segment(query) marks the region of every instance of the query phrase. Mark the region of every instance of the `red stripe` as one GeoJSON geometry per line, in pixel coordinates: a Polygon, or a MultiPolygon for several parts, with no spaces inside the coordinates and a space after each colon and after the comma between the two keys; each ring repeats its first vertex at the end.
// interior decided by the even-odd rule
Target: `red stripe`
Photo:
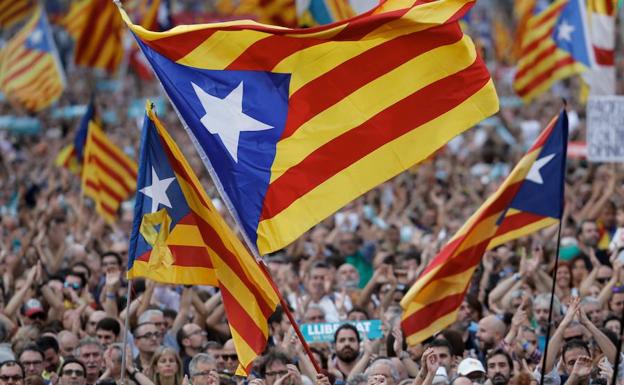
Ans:
{"type": "MultiPolygon", "coordinates": [[[[4,78],[3,85],[9,84],[13,80],[26,73],[32,70],[32,66],[36,65],[39,60],[43,59],[46,54],[45,52],[39,52],[39,53],[23,65],[22,65],[15,71],[10,73],[4,78]]],[[[14,61],[12,65],[16,65],[14,61]]],[[[18,63],[21,64],[23,63],[18,63]]]]}
{"type": "Polygon", "coordinates": [[[135,188],[131,188],[121,176],[109,167],[98,157],[92,154],[85,160],[86,164],[90,163],[94,163],[105,173],[108,178],[113,180],[119,184],[125,191],[128,195],[135,190],[135,188]]]}
{"type": "Polygon", "coordinates": [[[597,64],[605,66],[615,66],[615,54],[614,50],[604,49],[594,46],[595,59],[597,64]]]}
{"type": "Polygon", "coordinates": [[[554,26],[550,28],[537,38],[533,40],[530,44],[523,48],[521,52],[520,57],[525,57],[535,50],[541,44],[546,40],[552,40],[552,34],[554,30],[555,26],[553,25],[554,26]]]}
{"type": "Polygon", "coordinates": [[[498,237],[509,232],[517,230],[525,226],[527,226],[547,218],[547,217],[542,216],[527,212],[520,212],[507,216],[503,221],[498,229],[496,233],[496,237],[498,237]]]}
{"type": "Polygon", "coordinates": [[[75,51],[74,55],[76,63],[81,63],[89,58],[84,58],[86,51],[93,43],[91,39],[94,36],[97,24],[97,15],[101,14],[105,6],[106,8],[105,0],[91,0],[91,5],[86,10],[86,14],[83,29],[75,45],[75,51]]]}
{"type": "Polygon", "coordinates": [[[325,43],[325,40],[308,38],[303,38],[299,39],[286,36],[274,35],[258,41],[253,44],[226,68],[228,70],[245,70],[249,69],[270,71],[283,59],[300,50],[320,44],[325,43]]]}
{"type": "MultiPolygon", "coordinates": [[[[97,62],[103,54],[104,48],[108,40],[113,40],[121,47],[119,34],[120,30],[119,31],[120,26],[115,17],[120,17],[112,2],[106,2],[104,10],[98,15],[97,23],[105,25],[105,28],[102,30],[98,40],[94,42],[93,39],[96,36],[91,36],[91,45],[96,47],[97,49],[93,51],[90,57],[82,58],[84,59],[80,64],[85,64],[91,67],[96,67],[97,62]]],[[[102,67],[110,73],[114,70],[114,65],[112,69],[108,64],[102,67]]],[[[115,55],[115,49],[108,54],[114,57],[115,55]]]]}
{"type": "Polygon", "coordinates": [[[200,30],[188,32],[162,38],[157,40],[147,41],[140,39],[142,43],[153,49],[174,62],[184,57],[207,39],[218,30],[205,28],[200,30]]]}
{"type": "MultiPolygon", "coordinates": [[[[208,253],[204,247],[177,245],[168,245],[174,257],[174,266],[187,267],[193,267],[214,269],[208,253]]],[[[136,260],[145,262],[149,262],[150,256],[149,252],[140,256],[136,260]]]]}
{"type": "MultiPolygon", "coordinates": [[[[219,255],[219,256],[229,267],[239,279],[242,284],[244,284],[256,299],[260,308],[265,316],[268,317],[272,314],[273,310],[264,297],[259,289],[254,282],[252,282],[241,265],[239,260],[240,256],[234,255],[224,244],[220,236],[210,224],[198,214],[197,217],[197,224],[206,244],[219,255]]],[[[248,255],[247,257],[254,258],[248,255]]]]}
{"type": "Polygon", "coordinates": [[[286,125],[281,139],[289,137],[303,124],[310,119],[368,83],[412,59],[438,47],[452,44],[460,40],[463,34],[458,24],[453,23],[396,38],[369,50],[337,66],[295,92],[290,98],[289,102],[290,106],[286,125]],[[383,61],[376,58],[384,57],[383,61]]]}
{"type": "Polygon", "coordinates": [[[260,355],[264,350],[267,343],[267,339],[262,332],[254,320],[268,324],[267,316],[263,316],[259,314],[250,315],[247,310],[253,310],[253,304],[249,304],[245,307],[239,303],[237,299],[230,293],[226,286],[220,283],[219,287],[221,291],[228,321],[230,325],[252,349],[256,354],[260,355]]]}
{"type": "Polygon", "coordinates": [[[269,185],[265,198],[261,220],[272,218],[302,196],[355,162],[385,144],[415,129],[456,107],[483,87],[491,79],[488,72],[481,60],[477,58],[474,63],[462,71],[432,83],[382,111],[363,123],[322,146],[295,166],[291,168],[269,185]]]}
{"type": "Polygon", "coordinates": [[[439,320],[441,318],[457,309],[463,301],[465,293],[465,289],[464,292],[446,297],[438,301],[433,302],[429,304],[410,315],[401,322],[401,326],[406,336],[412,335],[428,327],[439,320]]]}
{"type": "Polygon", "coordinates": [[[543,72],[532,81],[520,90],[516,90],[517,94],[522,97],[529,94],[533,90],[542,84],[550,79],[554,73],[556,71],[567,66],[575,63],[575,60],[570,56],[568,56],[555,63],[556,64],[543,72]]]}
{"type": "MultiPolygon", "coordinates": [[[[10,82],[4,86],[9,90],[11,94],[25,94],[30,97],[31,96],[39,96],[38,93],[43,86],[48,86],[57,82],[57,79],[54,78],[54,72],[56,72],[54,68],[44,67],[40,72],[36,74],[35,79],[27,83],[20,86],[16,86],[10,82]]],[[[15,82],[19,81],[19,77],[18,79],[14,79],[15,82]]]]}
{"type": "Polygon", "coordinates": [[[114,149],[113,144],[106,143],[96,136],[92,135],[93,144],[94,142],[101,151],[105,153],[116,162],[119,166],[123,168],[131,179],[137,179],[137,172],[135,169],[133,164],[123,157],[118,154],[114,149]]]}
{"type": "Polygon", "coordinates": [[[523,77],[537,66],[541,64],[544,60],[550,56],[555,53],[558,48],[551,40],[550,42],[551,46],[544,50],[529,63],[522,63],[520,69],[515,75],[515,81],[517,81],[523,77]]]}
{"type": "Polygon", "coordinates": [[[87,185],[93,188],[99,193],[103,192],[110,196],[119,203],[125,199],[113,190],[106,184],[102,182],[102,180],[98,178],[97,181],[93,179],[87,179],[87,185]]]}
{"type": "MultiPolygon", "coordinates": [[[[109,213],[110,215],[115,216],[116,216],[116,212],[117,210],[101,200],[102,199],[94,199],[99,206],[105,211],[109,213]]],[[[104,186],[100,183],[92,180],[87,180],[86,185],[90,187],[99,192],[101,187],[104,186]]]]}

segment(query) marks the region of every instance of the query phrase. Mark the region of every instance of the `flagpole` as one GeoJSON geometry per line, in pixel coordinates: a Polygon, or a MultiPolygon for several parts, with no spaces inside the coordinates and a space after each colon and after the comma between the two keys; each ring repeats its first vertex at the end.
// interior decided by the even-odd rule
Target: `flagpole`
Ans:
{"type": "Polygon", "coordinates": [[[128,284],[127,293],[126,316],[124,328],[122,358],[121,367],[120,384],[124,384],[126,373],[127,352],[128,338],[129,328],[130,310],[132,287],[133,279],[129,279],[128,284]]]}
{"type": "Polygon", "coordinates": [[[288,304],[284,298],[281,292],[277,287],[270,274],[266,265],[263,261],[258,261],[258,263],[262,269],[265,275],[273,287],[278,296],[283,310],[290,322],[303,347],[304,350],[314,367],[318,375],[323,372],[319,364],[314,357],[311,351],[309,346],[305,340],[290,309],[288,304]]]}
{"type": "Polygon", "coordinates": [[[553,308],[554,304],[555,291],[559,258],[560,245],[562,228],[562,221],[560,218],[559,222],[557,236],[557,242],[555,256],[555,263],[554,267],[553,278],[549,308],[548,323],[547,327],[545,345],[542,364],[541,368],[540,385],[544,385],[544,381],[547,356],[551,330],[553,308]]]}

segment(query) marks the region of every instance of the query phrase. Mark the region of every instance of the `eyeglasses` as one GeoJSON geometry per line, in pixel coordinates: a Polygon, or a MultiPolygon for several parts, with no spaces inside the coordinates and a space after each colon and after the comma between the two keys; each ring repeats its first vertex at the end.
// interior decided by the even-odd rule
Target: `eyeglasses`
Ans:
{"type": "Polygon", "coordinates": [[[281,371],[267,372],[265,373],[266,377],[283,376],[289,373],[288,372],[287,370],[283,370],[281,371]]]}
{"type": "Polygon", "coordinates": [[[5,382],[10,382],[8,381],[15,382],[21,381],[23,380],[23,376],[17,375],[9,376],[5,375],[1,375],[0,377],[0,381],[5,382]]]}
{"type": "Polygon", "coordinates": [[[223,360],[228,361],[226,360],[234,361],[238,360],[238,358],[236,354],[221,354],[220,356],[223,360]]]}
{"type": "Polygon", "coordinates": [[[140,339],[144,338],[147,339],[156,338],[160,338],[161,334],[158,332],[149,332],[139,336],[135,336],[135,339],[140,339]]]}
{"type": "Polygon", "coordinates": [[[191,336],[199,334],[203,336],[207,336],[207,333],[205,331],[201,330],[197,330],[192,332],[187,335],[187,338],[191,337],[191,336]]]}
{"type": "Polygon", "coordinates": [[[196,377],[209,375],[211,373],[215,371],[214,369],[210,370],[195,373],[190,376],[192,377],[196,377]]]}
{"type": "Polygon", "coordinates": [[[62,375],[66,376],[70,376],[75,375],[79,377],[83,377],[85,374],[83,370],[77,369],[74,370],[70,369],[65,369],[62,371],[62,375]]]}
{"type": "Polygon", "coordinates": [[[600,277],[596,278],[596,281],[602,284],[603,284],[607,283],[610,279],[609,277],[605,277],[601,278],[600,277]]]}
{"type": "Polygon", "coordinates": [[[67,288],[72,288],[76,290],[80,290],[81,289],[81,285],[78,283],[64,282],[64,287],[67,288]]]}

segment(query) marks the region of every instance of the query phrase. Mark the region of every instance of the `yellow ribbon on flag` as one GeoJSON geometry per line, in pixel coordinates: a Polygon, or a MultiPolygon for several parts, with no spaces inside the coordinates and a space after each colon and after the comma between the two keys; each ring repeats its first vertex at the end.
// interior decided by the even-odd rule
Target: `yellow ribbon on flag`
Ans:
{"type": "Polygon", "coordinates": [[[171,267],[175,260],[169,248],[166,243],[170,230],[171,219],[164,208],[153,213],[144,215],[139,230],[147,242],[152,248],[148,265],[149,270],[157,270],[161,265],[167,268],[171,267]],[[156,225],[160,225],[160,230],[156,230],[156,225]]]}

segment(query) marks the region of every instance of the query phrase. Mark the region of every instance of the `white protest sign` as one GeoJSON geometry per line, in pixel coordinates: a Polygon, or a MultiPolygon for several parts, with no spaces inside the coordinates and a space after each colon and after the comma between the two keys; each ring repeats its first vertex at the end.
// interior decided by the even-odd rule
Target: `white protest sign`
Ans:
{"type": "Polygon", "coordinates": [[[624,162],[624,96],[593,96],[589,98],[587,105],[587,155],[589,160],[595,162],[624,162]]]}

